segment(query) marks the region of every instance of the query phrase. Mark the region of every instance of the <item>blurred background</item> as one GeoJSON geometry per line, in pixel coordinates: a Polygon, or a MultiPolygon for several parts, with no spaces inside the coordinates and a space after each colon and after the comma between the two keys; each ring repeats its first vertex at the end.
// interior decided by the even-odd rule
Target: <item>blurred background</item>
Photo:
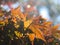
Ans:
{"type": "Polygon", "coordinates": [[[23,13],[26,12],[24,13],[28,12],[30,14],[28,15],[32,15],[36,16],[41,15],[42,17],[47,19],[47,21],[52,21],[53,23],[53,25],[59,24],[60,22],[60,0],[0,0],[0,8],[1,6],[3,10],[10,11],[11,8],[16,8],[20,5],[21,10],[23,13]]]}
{"type": "MultiPolygon", "coordinates": [[[[25,32],[24,28],[25,29],[24,26],[24,21],[20,21],[24,18],[25,19],[23,16],[20,15],[23,15],[28,17],[27,20],[28,18],[31,19],[33,17],[38,17],[33,19],[38,19],[36,20],[38,21],[34,20],[37,21],[35,23],[37,23],[38,27],[40,27],[39,26],[43,28],[39,28],[41,30],[43,34],[42,34],[46,39],[49,44],[52,42],[52,44],[53,45],[53,43],[56,39],[57,40],[56,43],[59,42],[60,45],[60,34],[59,36],[60,32],[60,26],[59,28],[60,24],[60,0],[0,0],[0,23],[2,22],[4,23],[0,24],[0,35],[1,35],[0,42],[4,42],[1,44],[5,45],[5,44],[7,40],[7,45],[9,44],[9,45],[13,44],[11,45],[16,45],[17,44],[18,45],[20,44],[20,38],[15,38],[19,36],[15,36],[15,33],[14,33],[16,29],[17,33],[16,35],[17,35],[21,36],[19,35],[21,30],[22,33],[21,34],[23,38],[21,40],[25,41],[24,40],[25,36],[24,38],[25,35],[22,34],[25,34],[24,30],[25,32]],[[41,18],[37,16],[42,16],[43,18],[41,19],[44,19],[39,22],[39,18],[41,18]],[[42,22],[46,21],[47,22],[45,27],[45,23],[42,22]],[[38,23],[41,23],[41,25],[38,25],[38,23]],[[50,40],[51,42],[49,42],[50,40]],[[16,42],[16,44],[14,43],[16,42]]],[[[28,26],[28,27],[26,30],[28,30],[27,33],[28,34],[30,29],[28,29],[30,27],[28,26]]],[[[25,45],[24,41],[22,44],[23,45],[25,45]]],[[[26,25],[29,25],[27,24],[26,22],[26,25]]],[[[34,26],[36,24],[32,25],[34,26]]],[[[38,30],[36,29],[35,29],[36,31],[38,30]]],[[[38,37],[40,34],[39,32],[39,34],[38,37]]],[[[29,21],[28,23],[30,23],[29,21]]],[[[28,42],[27,40],[26,42],[28,42]]]]}

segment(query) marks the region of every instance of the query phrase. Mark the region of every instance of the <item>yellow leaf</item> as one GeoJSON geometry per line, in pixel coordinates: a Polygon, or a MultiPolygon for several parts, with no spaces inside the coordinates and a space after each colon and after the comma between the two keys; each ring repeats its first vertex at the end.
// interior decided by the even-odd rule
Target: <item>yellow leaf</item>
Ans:
{"type": "Polygon", "coordinates": [[[20,13],[20,5],[18,8],[14,9],[11,10],[11,14],[14,15],[19,15],[20,13]]]}
{"type": "Polygon", "coordinates": [[[33,41],[35,37],[35,34],[31,34],[33,33],[29,34],[29,37],[30,41],[33,41]]]}
{"type": "Polygon", "coordinates": [[[12,17],[13,16],[17,17],[23,20],[24,22],[26,19],[26,18],[23,14],[20,9],[20,5],[18,8],[14,9],[11,10],[12,17]]]}
{"type": "Polygon", "coordinates": [[[44,40],[42,41],[46,41],[44,38],[44,37],[41,31],[34,25],[30,25],[30,27],[29,27],[32,31],[33,32],[35,33],[37,39],[38,38],[44,40]]]}
{"type": "Polygon", "coordinates": [[[13,33],[15,33],[18,38],[19,36],[19,38],[23,36],[20,32],[16,31],[13,33]]]}
{"type": "Polygon", "coordinates": [[[24,28],[27,28],[32,22],[32,20],[28,20],[24,22],[24,28]]]}

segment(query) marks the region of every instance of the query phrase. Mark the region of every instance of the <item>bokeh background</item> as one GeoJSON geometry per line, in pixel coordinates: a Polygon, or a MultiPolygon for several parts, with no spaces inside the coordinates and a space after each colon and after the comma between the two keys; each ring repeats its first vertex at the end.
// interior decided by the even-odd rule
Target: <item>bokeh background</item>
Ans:
{"type": "MultiPolygon", "coordinates": [[[[11,18],[12,16],[10,15],[11,13],[9,14],[9,12],[11,12],[12,9],[17,9],[20,6],[20,10],[23,14],[27,14],[32,17],[34,16],[34,17],[41,16],[46,19],[46,22],[52,22],[53,23],[52,26],[57,26],[52,30],[52,32],[51,32],[51,29],[50,29],[51,28],[51,25],[48,26],[46,26],[49,27],[49,29],[47,28],[48,29],[48,33],[46,33],[48,36],[47,37],[53,38],[53,37],[50,37],[50,35],[53,35],[53,33],[52,32],[54,32],[58,26],[55,25],[59,25],[60,26],[60,0],[0,0],[0,20],[4,20],[4,17],[6,19],[6,17],[8,17],[8,19],[11,18]],[[2,17],[1,14],[2,13],[1,10],[3,10],[3,12],[5,12],[2,17]],[[6,12],[8,12],[7,14],[6,12]],[[49,35],[49,34],[51,34],[49,35]],[[11,17],[10,16],[11,16],[11,17]]],[[[2,31],[3,32],[3,30],[5,31],[10,31],[11,30],[12,31],[16,30],[16,28],[14,28],[14,30],[13,30],[13,26],[12,25],[13,23],[11,24],[11,26],[9,26],[10,29],[8,30],[3,29],[3,27],[2,28],[0,27],[2,30],[0,30],[0,32],[2,31]],[[12,27],[10,28],[10,27],[12,27]],[[12,29],[11,28],[12,28],[12,29]]],[[[6,34],[5,34],[5,32],[4,33],[1,33],[1,37],[4,38],[3,40],[5,39],[4,37],[5,35],[8,35],[8,36],[5,37],[9,37],[9,35],[8,34],[10,34],[10,32],[8,33],[6,32],[6,34]],[[4,36],[2,37],[2,35],[4,36]]],[[[59,29],[58,31],[59,31],[59,33],[57,33],[56,32],[54,34],[56,33],[58,35],[57,37],[59,36],[59,38],[57,42],[59,42],[60,43],[60,35],[59,34],[60,34],[60,27],[58,28],[59,29]]],[[[18,38],[18,41],[15,40],[11,40],[11,41],[16,41],[18,45],[20,43],[18,38]],[[19,42],[19,43],[18,42],[19,42]]],[[[17,17],[15,17],[16,19],[19,19],[17,17]]],[[[23,28],[18,28],[19,30],[23,28]]],[[[8,21],[9,23],[12,23],[8,21]]],[[[13,34],[13,31],[11,35],[13,34]]],[[[7,41],[7,38],[6,38],[6,41],[7,41]]],[[[13,18],[14,19],[14,17],[13,18]]],[[[17,21],[18,22],[18,20],[17,21]]],[[[7,29],[7,28],[5,27],[7,29]]],[[[44,35],[44,36],[46,36],[44,35]]],[[[0,39],[1,40],[1,38],[0,39]]],[[[9,40],[9,38],[8,39],[9,40]]],[[[10,24],[9,24],[10,25],[10,24]]],[[[18,24],[17,25],[18,25],[18,24]]],[[[22,24],[23,25],[23,24],[22,24]]],[[[19,25],[20,26],[20,25],[19,25]]],[[[44,26],[44,25],[43,26],[44,26]]],[[[7,27],[8,27],[8,26],[7,27]]],[[[44,29],[43,29],[44,30],[44,29]]],[[[44,34],[44,33],[43,33],[44,34]]],[[[11,36],[12,37],[12,36],[11,36]]],[[[14,37],[14,36],[13,36],[14,37]]],[[[15,43],[15,42],[14,42],[15,43]]],[[[2,43],[3,44],[3,43],[2,43]]],[[[5,45],[5,44],[4,45],[5,45]]]]}
{"type": "Polygon", "coordinates": [[[41,15],[42,17],[47,19],[47,21],[52,21],[53,22],[53,26],[54,25],[60,24],[60,0],[0,0],[0,8],[1,6],[3,10],[10,11],[12,7],[13,8],[18,8],[16,7],[20,6],[22,12],[27,12],[28,13],[29,11],[29,15],[33,15],[36,16],[41,15]]]}

